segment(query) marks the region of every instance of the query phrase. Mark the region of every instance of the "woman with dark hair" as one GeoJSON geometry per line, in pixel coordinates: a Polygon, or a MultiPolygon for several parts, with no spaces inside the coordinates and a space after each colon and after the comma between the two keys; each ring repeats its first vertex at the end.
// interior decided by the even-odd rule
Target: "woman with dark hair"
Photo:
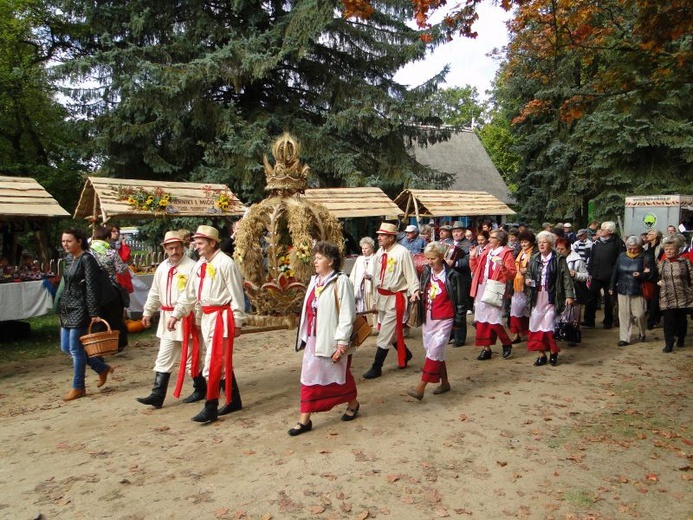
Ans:
{"type": "Polygon", "coordinates": [[[521,342],[523,337],[526,338],[529,333],[529,317],[530,313],[525,288],[525,276],[529,262],[535,246],[535,236],[531,231],[525,230],[519,234],[518,239],[521,248],[519,253],[515,259],[516,272],[513,282],[513,294],[511,298],[509,327],[512,334],[512,343],[516,344],[521,342]]]}
{"type": "MultiPolygon", "coordinates": [[[[556,238],[555,249],[557,253],[565,257],[569,273],[573,282],[575,299],[574,306],[574,315],[578,325],[581,321],[581,316],[582,306],[588,302],[590,297],[589,289],[587,286],[588,273],[586,264],[580,254],[571,248],[570,241],[566,238],[556,238]]],[[[571,347],[575,344],[568,343],[571,347]]]]}
{"type": "Polygon", "coordinates": [[[427,262],[420,279],[423,301],[419,309],[422,326],[422,338],[426,356],[421,379],[416,387],[407,391],[408,395],[422,401],[427,383],[442,383],[432,392],[437,395],[448,392],[450,388],[445,361],[445,352],[451,330],[459,327],[466,318],[466,297],[462,276],[444,261],[444,256],[448,249],[447,245],[437,242],[430,242],[423,251],[427,262]]]}
{"type": "Polygon", "coordinates": [[[97,387],[103,386],[114,369],[99,358],[88,358],[79,338],[86,334],[88,325],[101,322],[99,305],[101,289],[99,285],[99,266],[91,254],[85,254],[89,247],[86,234],[81,229],[69,228],[63,232],[61,242],[66,253],[63,277],[65,284],[57,306],[61,328],[60,332],[61,350],[72,356],[74,373],[72,389],[62,398],[66,401],[77,399],[86,395],[85,384],[85,374],[87,365],[100,375],[97,387]]]}
{"type": "Polygon", "coordinates": [[[527,271],[525,284],[528,295],[531,311],[529,325],[530,330],[527,347],[529,351],[535,351],[541,353],[533,365],[542,366],[548,363],[553,366],[557,365],[559,349],[554,336],[556,317],[560,315],[565,307],[574,303],[574,292],[573,285],[565,258],[557,253],[553,248],[557,237],[549,231],[542,231],[537,236],[537,245],[538,251],[533,254],[527,271]],[[547,361],[546,350],[550,350],[550,356],[547,361]]]}
{"type": "MultiPolygon", "coordinates": [[[[92,239],[90,246],[90,251],[97,261],[100,266],[108,275],[115,287],[120,286],[117,280],[117,275],[125,273],[129,268],[125,265],[115,249],[113,249],[108,241],[111,233],[108,227],[102,226],[94,228],[92,239]]],[[[101,315],[110,325],[112,329],[120,331],[118,350],[120,352],[127,346],[128,340],[127,329],[124,323],[123,313],[125,308],[129,302],[125,302],[120,297],[113,300],[101,308],[101,315]]]]}
{"type": "Polygon", "coordinates": [[[687,314],[693,306],[693,265],[689,259],[679,253],[684,243],[683,235],[677,234],[668,237],[663,241],[664,257],[658,264],[659,280],[658,285],[660,289],[659,296],[659,306],[662,313],[665,344],[663,352],[672,353],[675,343],[677,348],[683,348],[687,329],[687,314]]]}
{"type": "MultiPolygon", "coordinates": [[[[482,230],[477,233],[476,238],[476,244],[475,248],[477,252],[477,256],[481,256],[486,247],[487,247],[490,235],[488,231],[482,230]]],[[[471,256],[471,250],[470,253],[471,256]]]]}
{"type": "Polygon", "coordinates": [[[320,241],[313,246],[313,262],[316,274],[310,280],[303,305],[295,350],[304,350],[301,374],[301,395],[300,418],[296,426],[287,431],[289,435],[296,436],[312,430],[311,414],[330,410],[338,404],[347,403],[347,409],[341,417],[342,421],[350,421],[356,418],[360,409],[355,382],[350,370],[351,358],[349,347],[356,311],[352,284],[348,277],[339,270],[342,263],[342,255],[336,244],[320,241]]]}
{"type": "Polygon", "coordinates": [[[491,359],[492,355],[491,346],[495,344],[497,337],[501,341],[503,352],[503,358],[507,358],[511,355],[512,347],[512,342],[503,326],[503,306],[497,306],[483,301],[483,296],[489,281],[493,280],[507,285],[508,281],[513,279],[516,273],[515,260],[512,250],[507,246],[508,234],[502,230],[492,230],[488,235],[488,244],[480,253],[476,251],[470,252],[470,266],[473,272],[472,284],[470,294],[475,300],[476,345],[483,348],[477,359],[486,360],[491,359]]]}

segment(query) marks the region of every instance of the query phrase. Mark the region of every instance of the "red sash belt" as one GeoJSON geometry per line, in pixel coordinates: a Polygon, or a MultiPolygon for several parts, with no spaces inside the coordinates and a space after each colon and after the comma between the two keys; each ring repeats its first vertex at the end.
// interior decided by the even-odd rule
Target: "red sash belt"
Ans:
{"type": "Polygon", "coordinates": [[[226,404],[230,404],[232,393],[232,358],[235,330],[235,326],[233,313],[229,304],[220,306],[203,306],[202,310],[204,314],[212,314],[216,313],[216,319],[212,342],[212,350],[209,371],[209,376],[207,388],[207,399],[218,399],[220,392],[220,383],[222,371],[222,358],[225,362],[226,384],[225,390],[226,404]],[[226,313],[228,325],[228,341],[224,346],[224,323],[223,316],[226,313]]]}
{"type": "Polygon", "coordinates": [[[397,346],[398,362],[398,366],[404,368],[406,365],[406,349],[404,341],[403,320],[406,307],[405,291],[401,291],[395,292],[380,288],[377,289],[379,294],[387,296],[395,295],[396,325],[397,346]]]}
{"type": "MultiPolygon", "coordinates": [[[[179,370],[173,395],[175,398],[179,398],[185,376],[185,371],[187,364],[189,345],[189,339],[191,335],[193,339],[193,344],[191,366],[190,374],[193,378],[200,375],[199,360],[199,353],[200,349],[199,340],[199,331],[195,323],[195,314],[192,312],[182,319],[183,331],[183,336],[181,356],[179,370]]],[[[170,310],[162,306],[162,310],[170,310]]],[[[171,312],[174,309],[170,308],[171,312]]]]}
{"type": "Polygon", "coordinates": [[[162,311],[171,312],[174,310],[174,307],[170,306],[163,306],[162,304],[161,309],[162,311]]]}

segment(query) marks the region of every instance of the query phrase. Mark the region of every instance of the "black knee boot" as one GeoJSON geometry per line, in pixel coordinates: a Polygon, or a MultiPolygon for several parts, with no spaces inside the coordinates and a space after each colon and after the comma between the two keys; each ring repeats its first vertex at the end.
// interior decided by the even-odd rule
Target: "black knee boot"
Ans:
{"type": "Polygon", "coordinates": [[[194,392],[182,401],[186,403],[191,403],[200,401],[205,399],[207,391],[207,387],[205,378],[201,374],[193,378],[193,386],[194,392]]]}
{"type": "Polygon", "coordinates": [[[203,410],[195,416],[190,419],[195,422],[206,423],[216,421],[218,417],[218,399],[212,399],[210,400],[206,400],[203,410]]]}
{"type": "MultiPolygon", "coordinates": [[[[229,404],[226,404],[219,410],[218,415],[220,416],[228,414],[242,409],[242,402],[238,385],[235,377],[235,373],[232,373],[232,395],[229,404]]],[[[221,390],[225,390],[225,380],[221,380],[221,390]]]]}
{"type": "Polygon", "coordinates": [[[366,379],[373,379],[382,376],[382,366],[390,350],[378,347],[376,352],[374,361],[371,368],[362,376],[366,379]]]}
{"type": "Polygon", "coordinates": [[[152,406],[157,409],[162,407],[165,399],[171,373],[166,373],[156,372],[154,385],[150,395],[144,398],[137,398],[137,401],[143,404],[152,406]]]}

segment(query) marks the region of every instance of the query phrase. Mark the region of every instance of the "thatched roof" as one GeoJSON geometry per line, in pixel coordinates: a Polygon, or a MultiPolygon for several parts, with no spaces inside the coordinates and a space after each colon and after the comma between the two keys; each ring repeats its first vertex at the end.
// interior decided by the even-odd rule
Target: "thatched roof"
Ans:
{"type": "Polygon", "coordinates": [[[20,177],[0,176],[0,216],[5,217],[70,217],[69,213],[59,205],[57,201],[36,181],[32,178],[20,177]]]}
{"type": "Polygon", "coordinates": [[[405,213],[405,219],[410,216],[425,217],[460,216],[479,216],[512,215],[516,213],[494,196],[484,191],[423,190],[405,190],[396,197],[395,202],[405,213]]]}
{"type": "Polygon", "coordinates": [[[476,134],[470,130],[464,130],[453,134],[449,140],[424,147],[416,147],[414,151],[416,159],[419,163],[429,166],[439,171],[453,174],[455,178],[450,190],[484,191],[493,195],[505,204],[511,204],[515,202],[510,193],[507,185],[494,165],[476,134]]]}
{"type": "Polygon", "coordinates": [[[304,195],[309,201],[325,206],[331,214],[338,218],[357,217],[380,217],[389,216],[396,218],[403,213],[400,209],[379,187],[350,187],[348,188],[306,189],[304,195]]]}
{"type": "Polygon", "coordinates": [[[246,208],[227,186],[222,184],[209,184],[182,182],[167,182],[97,177],[88,177],[84,187],[74,214],[74,219],[96,217],[105,222],[112,218],[142,218],[162,216],[202,216],[206,217],[239,216],[245,214],[246,208]],[[128,194],[148,194],[159,197],[163,194],[170,195],[170,203],[164,209],[153,211],[136,207],[128,201],[128,194]],[[228,208],[222,210],[218,206],[218,199],[222,193],[229,199],[228,208]]]}

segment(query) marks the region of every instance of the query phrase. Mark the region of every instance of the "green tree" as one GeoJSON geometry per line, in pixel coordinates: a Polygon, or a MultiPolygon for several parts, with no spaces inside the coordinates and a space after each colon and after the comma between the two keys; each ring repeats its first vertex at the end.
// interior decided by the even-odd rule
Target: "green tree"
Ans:
{"type": "Polygon", "coordinates": [[[57,42],[42,39],[40,31],[47,16],[41,0],[1,0],[0,5],[0,170],[1,174],[31,177],[37,180],[65,207],[70,209],[74,207],[79,190],[80,172],[83,168],[84,158],[80,143],[84,141],[81,124],[67,120],[68,112],[56,99],[57,90],[53,86],[46,67],[52,58],[57,42]]]}
{"type": "Polygon", "coordinates": [[[479,125],[483,125],[484,121],[482,117],[485,108],[484,104],[480,101],[478,92],[476,88],[469,85],[466,86],[440,89],[434,92],[431,97],[431,101],[433,113],[439,117],[444,124],[459,128],[479,125]]]}
{"type": "MultiPolygon", "coordinates": [[[[67,21],[80,20],[81,27],[71,26],[73,50],[80,53],[63,66],[64,74],[98,83],[92,91],[83,88],[78,92],[90,117],[94,116],[96,149],[103,158],[103,170],[114,176],[179,180],[186,179],[225,182],[245,200],[256,200],[263,195],[262,155],[283,130],[295,134],[303,144],[303,161],[309,164],[319,185],[379,185],[394,191],[404,186],[444,187],[451,181],[449,177],[418,164],[409,152],[412,141],[430,143],[446,136],[446,131],[425,129],[418,125],[432,122],[425,101],[444,78],[439,75],[411,92],[392,79],[403,64],[423,57],[426,47],[420,32],[406,26],[413,9],[408,1],[390,0],[374,3],[375,11],[368,20],[345,19],[338,10],[343,6],[338,0],[250,1],[221,3],[208,0],[174,1],[137,0],[130,2],[68,0],[57,5],[67,21]]],[[[442,41],[437,35],[430,44],[442,41]]]]}
{"type": "MultiPolygon", "coordinates": [[[[691,31],[681,31],[682,21],[678,18],[669,25],[651,23],[655,18],[661,22],[662,18],[650,9],[654,4],[648,0],[610,0],[596,4],[588,1],[568,2],[545,0],[521,6],[513,23],[507,58],[500,73],[493,99],[512,117],[515,151],[522,159],[516,174],[517,196],[526,216],[537,222],[548,219],[568,217],[579,222],[587,221],[588,202],[593,201],[599,217],[614,217],[623,211],[623,195],[688,190],[693,173],[693,129],[690,116],[693,112],[691,31]]],[[[672,8],[685,9],[685,2],[673,0],[664,11],[672,14],[672,8]]]]}

